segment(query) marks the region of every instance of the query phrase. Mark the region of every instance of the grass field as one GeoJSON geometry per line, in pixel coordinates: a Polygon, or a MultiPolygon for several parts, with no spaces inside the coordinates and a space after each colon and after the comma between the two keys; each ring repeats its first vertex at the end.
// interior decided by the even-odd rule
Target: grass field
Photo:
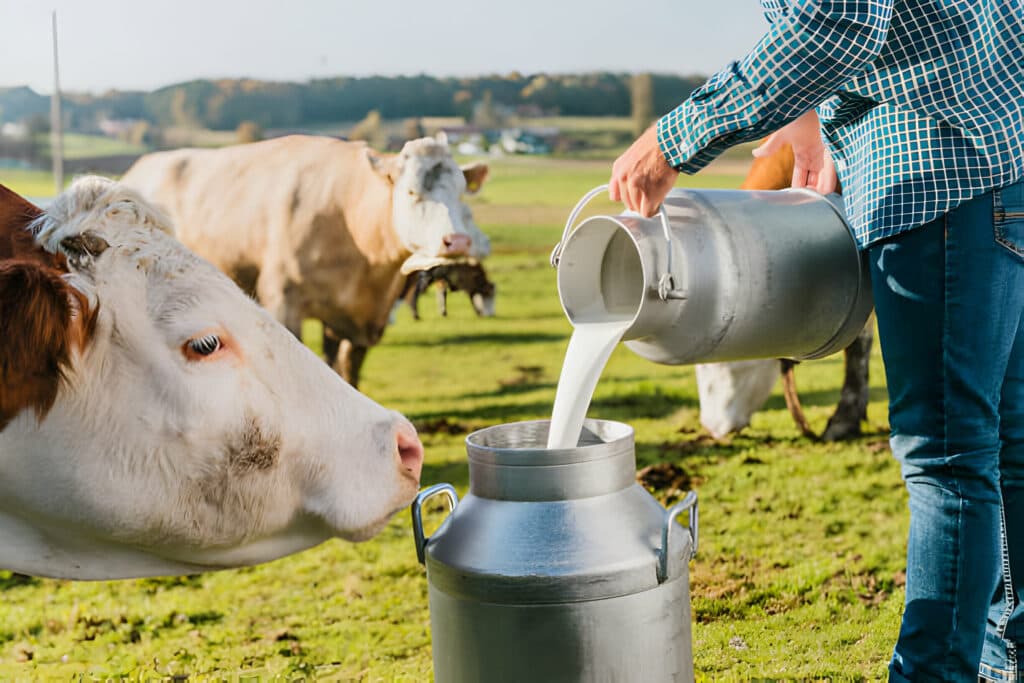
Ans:
{"type": "MultiPolygon", "coordinates": [[[[886,442],[885,390],[879,358],[873,360],[868,436],[847,444],[820,444],[800,438],[777,392],[743,433],[717,443],[701,431],[692,368],[652,365],[620,347],[613,356],[594,397],[590,416],[626,421],[636,429],[638,467],[663,462],[681,468],[676,487],[698,489],[701,503],[701,549],[691,568],[695,665],[701,681],[762,679],[873,680],[883,678],[901,610],[906,497],[886,442]]],[[[191,680],[288,680],[427,681],[432,676],[425,573],[416,561],[408,516],[402,513],[374,540],[356,545],[333,541],[299,555],[255,568],[191,577],[99,583],[40,580],[0,573],[0,679],[103,680],[110,677],[153,678],[189,675],[191,680]]],[[[491,180],[472,204],[480,223],[491,234],[496,250],[487,267],[498,287],[498,317],[478,320],[464,295],[451,294],[448,319],[440,319],[429,296],[419,304],[425,320],[415,323],[404,309],[365,364],[363,390],[378,401],[405,412],[418,426],[427,450],[423,485],[446,481],[465,491],[468,481],[463,441],[468,431],[493,424],[548,416],[570,328],[560,309],[548,255],[569,209],[586,190],[606,180],[607,164],[519,159],[493,163],[491,180]]],[[[820,432],[836,401],[843,371],[840,357],[799,365],[797,379],[810,422],[820,432]]],[[[683,179],[685,184],[736,186],[740,174],[731,171],[683,179]]],[[[674,488],[653,491],[664,502],[679,495],[674,488]]]]}
{"type": "MultiPolygon", "coordinates": [[[[38,198],[49,197],[55,195],[54,175],[48,171],[29,169],[0,168],[0,183],[8,187],[14,191],[24,196],[38,198]]],[[[66,177],[65,186],[72,180],[66,177]]]]}

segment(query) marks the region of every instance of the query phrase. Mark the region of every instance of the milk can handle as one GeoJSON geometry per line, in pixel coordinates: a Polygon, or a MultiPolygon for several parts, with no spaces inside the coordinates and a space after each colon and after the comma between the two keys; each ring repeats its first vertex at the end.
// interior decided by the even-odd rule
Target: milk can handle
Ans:
{"type": "Polygon", "coordinates": [[[698,540],[698,515],[697,494],[694,490],[686,494],[683,500],[677,503],[667,510],[662,530],[661,543],[658,553],[657,579],[660,584],[668,578],[669,544],[671,531],[675,524],[675,518],[684,511],[689,511],[688,528],[691,538],[691,550],[689,560],[696,556],[698,540]]]}
{"type": "MultiPolygon", "coordinates": [[[[659,208],[659,213],[667,246],[667,263],[666,272],[659,278],[658,289],[659,298],[663,300],[674,299],[684,299],[686,295],[675,287],[672,264],[672,240],[669,219],[663,203],[659,208]]],[[[551,266],[557,268],[564,245],[579,215],[587,204],[597,195],[607,190],[609,186],[605,184],[597,187],[586,193],[577,204],[570,214],[565,226],[562,237],[553,249],[550,259],[551,266]]]]}
{"type": "Polygon", "coordinates": [[[438,494],[444,494],[448,498],[449,506],[449,513],[454,510],[458,503],[458,497],[455,489],[451,484],[443,483],[431,486],[418,493],[411,506],[412,521],[417,558],[421,564],[425,564],[425,548],[430,539],[424,535],[422,520],[422,505],[429,499],[438,494]]]}

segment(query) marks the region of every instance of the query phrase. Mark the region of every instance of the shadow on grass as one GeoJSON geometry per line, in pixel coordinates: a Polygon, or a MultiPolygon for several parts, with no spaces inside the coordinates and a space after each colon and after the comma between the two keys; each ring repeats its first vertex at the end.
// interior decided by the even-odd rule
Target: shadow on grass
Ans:
{"type": "MultiPolygon", "coordinates": [[[[636,443],[637,468],[669,463],[682,464],[692,477],[699,478],[694,467],[701,463],[723,460],[746,453],[743,464],[754,466],[764,464],[762,460],[751,454],[752,449],[769,449],[783,446],[797,451],[812,444],[827,446],[826,442],[815,442],[801,435],[786,436],[782,437],[744,430],[737,434],[730,434],[718,440],[705,431],[681,433],[679,438],[657,443],[640,442],[636,443]]],[[[888,428],[866,430],[860,436],[841,442],[848,445],[858,446],[873,454],[888,450],[888,428]]]]}
{"type": "Polygon", "coordinates": [[[659,388],[654,391],[638,391],[601,397],[592,401],[588,414],[597,417],[628,422],[632,419],[643,418],[660,418],[665,417],[683,408],[695,408],[700,406],[695,397],[663,393],[659,388]]]}
{"type": "Polygon", "coordinates": [[[0,591],[4,591],[10,589],[25,586],[35,586],[41,582],[38,578],[5,570],[0,571],[0,591]]]}
{"type": "MultiPolygon", "coordinates": [[[[476,344],[492,344],[512,346],[526,344],[555,342],[567,340],[568,335],[564,334],[525,332],[490,332],[478,334],[467,333],[459,334],[441,334],[431,337],[429,343],[433,346],[446,346],[476,344]]],[[[402,341],[387,342],[390,347],[423,347],[424,340],[404,340],[402,341]]]]}
{"type": "Polygon", "coordinates": [[[429,424],[434,421],[443,420],[469,424],[470,429],[476,429],[486,426],[539,418],[541,416],[549,416],[552,408],[551,401],[538,401],[524,404],[495,404],[485,405],[469,409],[455,410],[427,411],[421,412],[407,411],[405,415],[416,424],[424,423],[429,424]]]}
{"type": "MultiPolygon", "coordinates": [[[[840,390],[800,391],[798,385],[797,392],[802,406],[837,406],[840,395],[840,390]]],[[[783,410],[787,409],[783,395],[772,395],[766,402],[762,409],[769,410],[783,410]]],[[[888,401],[888,396],[886,389],[882,387],[870,387],[869,392],[869,402],[888,401]]]]}
{"type": "MultiPolygon", "coordinates": [[[[697,400],[691,397],[664,394],[659,391],[638,391],[597,398],[592,401],[587,414],[593,417],[627,422],[638,419],[663,418],[682,408],[693,408],[698,406],[697,400]]],[[[534,419],[544,419],[550,416],[553,402],[545,400],[519,404],[491,403],[468,409],[418,412],[410,411],[405,414],[416,424],[432,424],[441,420],[455,423],[467,423],[474,429],[484,426],[534,419]]],[[[497,388],[491,392],[465,395],[464,398],[498,398],[553,386],[545,384],[523,384],[497,388]]]]}
{"type": "Polygon", "coordinates": [[[440,483],[447,483],[451,484],[461,491],[468,487],[468,462],[464,459],[452,460],[441,463],[428,463],[424,464],[421,476],[421,488],[440,483]]]}
{"type": "Polygon", "coordinates": [[[511,380],[490,391],[482,391],[465,393],[459,395],[458,399],[482,399],[524,394],[540,390],[552,390],[556,388],[557,384],[553,382],[516,382],[511,380]]]}

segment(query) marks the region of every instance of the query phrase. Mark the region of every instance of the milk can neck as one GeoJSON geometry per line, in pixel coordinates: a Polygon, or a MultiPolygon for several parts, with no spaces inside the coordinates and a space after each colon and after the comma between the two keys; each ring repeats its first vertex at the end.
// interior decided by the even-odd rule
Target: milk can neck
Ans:
{"type": "Polygon", "coordinates": [[[467,437],[467,449],[469,457],[470,493],[483,498],[526,501],[551,501],[577,499],[606,494],[629,487],[635,483],[635,460],[633,430],[625,424],[601,420],[587,420],[577,446],[573,448],[546,449],[549,420],[500,425],[475,432],[467,437]]]}

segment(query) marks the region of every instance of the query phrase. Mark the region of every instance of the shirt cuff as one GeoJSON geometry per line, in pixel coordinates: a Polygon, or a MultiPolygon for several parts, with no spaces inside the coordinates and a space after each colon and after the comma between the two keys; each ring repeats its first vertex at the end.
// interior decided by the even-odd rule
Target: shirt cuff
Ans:
{"type": "Polygon", "coordinates": [[[659,147],[668,164],[677,171],[688,174],[694,174],[706,166],[723,151],[724,147],[717,149],[713,146],[702,148],[698,140],[694,138],[692,129],[685,126],[687,119],[684,104],[657,120],[657,138],[659,147]]]}

